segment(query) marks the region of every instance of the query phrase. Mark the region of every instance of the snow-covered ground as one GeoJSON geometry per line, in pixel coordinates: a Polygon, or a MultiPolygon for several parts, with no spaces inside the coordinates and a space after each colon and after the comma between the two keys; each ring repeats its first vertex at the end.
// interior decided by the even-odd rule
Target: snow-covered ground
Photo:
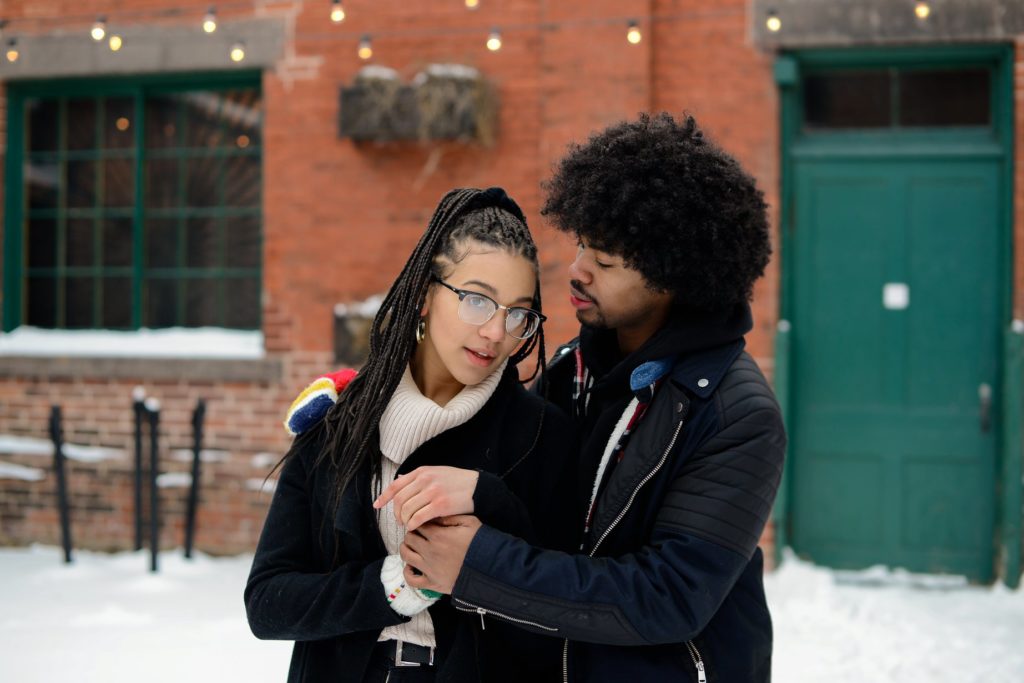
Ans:
{"type": "MultiPolygon", "coordinates": [[[[59,549],[39,547],[24,549],[0,549],[0,680],[14,682],[179,683],[282,682],[287,672],[290,643],[256,641],[246,626],[241,594],[251,557],[215,559],[200,555],[190,563],[177,552],[163,554],[160,574],[149,574],[146,553],[112,555],[78,552],[73,565],[63,566],[59,549]]],[[[957,578],[920,576],[877,569],[851,573],[824,570],[791,558],[765,580],[776,629],[774,680],[778,683],[972,683],[1021,683],[1024,679],[1024,591],[969,586],[957,578]]]]}
{"type": "Polygon", "coordinates": [[[251,635],[246,622],[242,593],[252,557],[212,558],[200,555],[188,562],[179,551],[161,554],[159,574],[150,574],[147,552],[108,555],[76,551],[73,565],[64,565],[62,551],[47,546],[26,549],[0,549],[0,681],[14,683],[56,683],[70,681],[85,683],[235,683],[282,683],[286,678],[291,645],[284,642],[262,642],[251,635]]]}
{"type": "Polygon", "coordinates": [[[969,586],[962,577],[918,575],[878,568],[855,572],[841,572],[823,569],[787,556],[779,570],[766,578],[766,589],[776,633],[773,675],[774,682],[889,683],[1024,683],[1024,590],[1010,590],[1001,585],[990,587],[969,586]]]}

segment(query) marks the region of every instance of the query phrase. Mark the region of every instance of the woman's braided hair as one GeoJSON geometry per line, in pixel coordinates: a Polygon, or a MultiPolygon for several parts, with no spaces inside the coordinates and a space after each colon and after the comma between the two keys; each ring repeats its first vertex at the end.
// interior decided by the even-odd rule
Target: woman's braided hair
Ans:
{"type": "MultiPolygon", "coordinates": [[[[357,375],[347,386],[324,419],[323,430],[315,429],[307,432],[320,443],[319,463],[327,458],[337,471],[335,504],[359,470],[369,460],[373,479],[379,486],[381,469],[380,458],[376,457],[379,421],[414,353],[417,326],[433,277],[445,277],[445,267],[458,262],[467,255],[470,241],[501,248],[528,259],[534,266],[537,276],[532,307],[540,312],[541,304],[537,251],[523,213],[517,204],[500,188],[452,190],[442,198],[426,230],[381,304],[371,327],[368,359],[357,375]]],[[[538,365],[531,379],[544,368],[544,341],[542,327],[508,359],[513,366],[529,356],[535,347],[539,349],[538,365]]],[[[305,433],[297,439],[289,453],[296,451],[307,439],[305,433]]]]}

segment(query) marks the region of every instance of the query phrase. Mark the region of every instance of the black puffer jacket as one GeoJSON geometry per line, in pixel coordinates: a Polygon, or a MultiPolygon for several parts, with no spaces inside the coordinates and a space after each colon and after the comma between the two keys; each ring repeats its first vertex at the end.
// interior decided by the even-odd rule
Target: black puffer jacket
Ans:
{"type": "MultiPolygon", "coordinates": [[[[578,419],[584,424],[580,496],[587,500],[602,450],[627,404],[646,384],[632,381],[653,370],[663,378],[644,417],[631,435],[622,458],[603,484],[581,554],[545,551],[485,525],[473,540],[451,599],[458,605],[492,612],[494,619],[513,618],[539,632],[566,638],[564,661],[566,681],[716,681],[732,683],[763,683],[770,679],[772,629],[763,589],[763,558],[757,543],[770,513],[781,475],[785,437],[780,411],[769,386],[752,358],[744,352],[742,335],[751,327],[747,306],[725,315],[679,318],[632,355],[620,361],[613,335],[584,329],[581,356],[596,378],[585,414],[578,419]]],[[[569,409],[575,372],[572,347],[549,370],[551,396],[569,409]]]]}
{"type": "MultiPolygon", "coordinates": [[[[259,639],[296,640],[288,679],[290,683],[336,683],[362,680],[373,646],[384,627],[408,621],[390,608],[379,576],[386,551],[371,504],[371,484],[368,466],[343,496],[335,514],[331,515],[332,474],[328,466],[313,467],[322,439],[322,429],[283,468],[259,542],[244,596],[250,628],[259,639]]],[[[491,398],[472,419],[435,437],[416,450],[399,469],[400,475],[422,465],[443,465],[482,470],[474,499],[475,513],[489,524],[549,547],[569,547],[571,514],[558,508],[572,503],[567,478],[574,477],[577,448],[571,424],[561,411],[519,386],[514,369],[509,367],[491,398]],[[544,422],[536,447],[526,459],[516,464],[533,443],[542,414],[544,422]]],[[[559,643],[497,623],[482,630],[479,616],[455,611],[446,596],[429,609],[437,640],[438,681],[514,681],[551,679],[559,666],[559,643]]]]}

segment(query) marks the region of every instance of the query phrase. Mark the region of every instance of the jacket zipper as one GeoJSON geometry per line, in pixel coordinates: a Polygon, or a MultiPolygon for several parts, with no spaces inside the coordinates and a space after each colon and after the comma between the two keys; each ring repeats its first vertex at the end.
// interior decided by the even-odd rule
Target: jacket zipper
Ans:
{"type": "Polygon", "coordinates": [[[557,632],[557,628],[543,625],[538,623],[509,616],[505,614],[477,606],[457,598],[453,598],[452,602],[457,610],[464,612],[474,612],[480,616],[481,626],[482,630],[486,629],[485,623],[483,617],[488,614],[518,624],[532,626],[546,631],[557,632]]]}
{"type": "Polygon", "coordinates": [[[706,683],[707,681],[704,663],[699,651],[693,643],[692,641],[687,641],[685,644],[696,669],[698,677],[698,683],[706,683]]]}
{"type": "MultiPolygon", "coordinates": [[[[659,461],[651,471],[638,483],[624,507],[602,534],[588,555],[593,557],[601,544],[621,521],[625,517],[641,488],[658,473],[666,461],[677,440],[684,423],[685,419],[680,419],[672,438],[659,461]]],[[[568,674],[567,661],[569,639],[565,639],[563,646],[563,683],[568,683],[568,674]]],[[[703,663],[698,670],[701,677],[700,683],[707,683],[703,675],[703,663]]]]}

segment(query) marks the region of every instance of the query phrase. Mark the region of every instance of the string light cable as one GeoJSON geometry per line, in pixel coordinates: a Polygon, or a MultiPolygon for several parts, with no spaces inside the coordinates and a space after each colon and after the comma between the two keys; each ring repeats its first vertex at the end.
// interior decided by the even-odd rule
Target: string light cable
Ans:
{"type": "MultiPolygon", "coordinates": [[[[47,25],[59,25],[62,30],[77,24],[87,31],[102,24],[104,31],[112,20],[123,26],[129,25],[134,21],[179,18],[189,18],[201,28],[208,19],[219,25],[225,11],[255,9],[263,3],[250,0],[232,0],[216,3],[212,8],[210,4],[161,8],[145,8],[110,12],[100,18],[95,15],[57,15],[22,17],[4,17],[8,28],[16,24],[23,33],[31,26],[34,33],[42,32],[47,25]]],[[[642,25],[658,22],[668,22],[741,15],[745,14],[747,8],[735,6],[679,13],[597,18],[586,18],[497,25],[503,37],[510,33],[532,32],[565,28],[611,26],[629,27],[632,21],[642,25]]],[[[470,27],[393,29],[369,30],[375,38],[449,36],[463,34],[488,34],[497,24],[491,23],[470,27]]],[[[338,32],[295,32],[294,38],[304,40],[336,40],[346,38],[357,41],[369,31],[363,29],[358,31],[338,32]]],[[[330,11],[338,4],[331,0],[321,0],[326,8],[325,19],[330,20],[330,11]]],[[[354,11],[346,8],[346,18],[354,11]]],[[[475,16],[478,12],[467,12],[467,16],[475,16]]]]}
{"type": "MultiPolygon", "coordinates": [[[[444,37],[477,35],[487,37],[481,42],[493,52],[519,34],[581,28],[622,27],[626,43],[638,44],[642,39],[641,30],[653,25],[743,16],[748,12],[747,6],[735,5],[728,7],[713,7],[684,12],[614,17],[568,19],[527,23],[493,24],[440,28],[423,27],[375,30],[364,26],[358,30],[328,31],[296,31],[290,37],[303,43],[348,41],[355,45],[360,57],[367,60],[377,48],[368,39],[376,43],[390,39],[444,37]]],[[[111,20],[128,30],[133,22],[178,18],[189,19],[199,32],[218,33],[224,9],[241,19],[251,19],[243,10],[263,10],[263,3],[259,0],[229,0],[212,6],[208,4],[159,8],[125,9],[103,15],[59,15],[20,17],[3,17],[0,24],[8,35],[16,25],[21,34],[44,33],[50,25],[65,30],[70,26],[79,25],[99,43],[107,36],[111,20]]],[[[349,15],[360,10],[342,9],[342,0],[319,0],[323,3],[325,24],[349,25],[349,15]]],[[[771,33],[780,32],[785,18],[772,8],[764,21],[771,33]]],[[[482,2],[474,3],[463,0],[469,16],[478,16],[482,10],[482,2]]],[[[929,5],[922,0],[911,8],[919,18],[931,12],[929,5]]],[[[124,30],[110,47],[119,50],[124,37],[124,30]]]]}

